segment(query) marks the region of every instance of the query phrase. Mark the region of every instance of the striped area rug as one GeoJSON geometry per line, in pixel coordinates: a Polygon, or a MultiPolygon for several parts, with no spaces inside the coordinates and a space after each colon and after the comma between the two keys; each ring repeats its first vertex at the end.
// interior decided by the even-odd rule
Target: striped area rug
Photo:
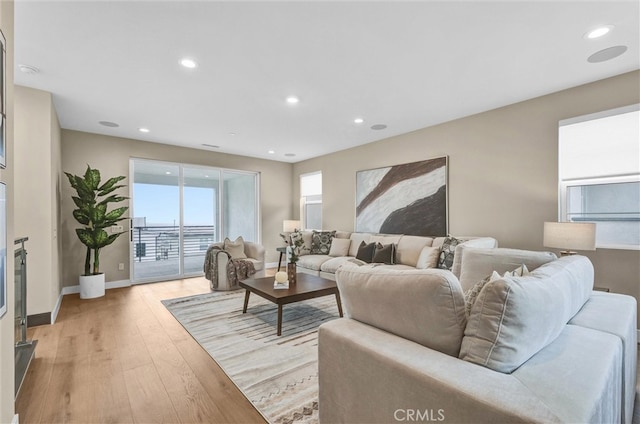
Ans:
{"type": "Polygon", "coordinates": [[[268,421],[275,424],[287,424],[295,422],[318,423],[317,331],[320,324],[339,317],[334,295],[286,305],[283,309],[282,337],[276,336],[277,320],[277,306],[252,293],[247,314],[242,313],[244,289],[231,292],[216,292],[162,301],[166,307],[199,344],[203,347],[268,421]]]}

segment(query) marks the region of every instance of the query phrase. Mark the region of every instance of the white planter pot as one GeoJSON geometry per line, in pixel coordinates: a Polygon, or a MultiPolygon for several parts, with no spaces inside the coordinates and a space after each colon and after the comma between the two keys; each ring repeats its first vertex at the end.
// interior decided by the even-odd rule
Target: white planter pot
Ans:
{"type": "Polygon", "coordinates": [[[105,273],[95,275],[83,276],[79,276],[80,292],[80,299],[89,299],[104,296],[105,294],[105,273]]]}

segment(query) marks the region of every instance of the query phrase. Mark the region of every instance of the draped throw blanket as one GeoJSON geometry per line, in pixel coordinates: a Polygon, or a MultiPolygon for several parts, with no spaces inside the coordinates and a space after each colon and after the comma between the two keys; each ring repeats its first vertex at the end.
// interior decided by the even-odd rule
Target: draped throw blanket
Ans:
{"type": "Polygon", "coordinates": [[[226,272],[229,289],[233,289],[238,288],[238,281],[248,278],[256,273],[254,265],[251,261],[243,259],[232,259],[230,254],[218,246],[212,246],[208,248],[205,256],[204,269],[205,276],[210,282],[211,290],[218,290],[218,255],[222,254],[228,256],[228,260],[226,272]]]}

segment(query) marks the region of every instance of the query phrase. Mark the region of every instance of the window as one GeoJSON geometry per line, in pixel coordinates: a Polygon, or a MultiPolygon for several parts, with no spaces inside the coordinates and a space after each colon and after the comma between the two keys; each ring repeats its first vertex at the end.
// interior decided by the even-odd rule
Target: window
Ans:
{"type": "Polygon", "coordinates": [[[300,179],[301,197],[301,215],[302,219],[301,225],[303,229],[311,229],[322,230],[322,172],[315,172],[313,173],[301,175],[300,179]]]}
{"type": "Polygon", "coordinates": [[[131,159],[131,168],[131,221],[132,282],[157,281],[201,274],[206,252],[210,244],[228,237],[232,239],[241,236],[247,241],[259,241],[259,173],[201,166],[139,159],[131,159]]]}
{"type": "Polygon", "coordinates": [[[602,248],[640,249],[640,109],[638,104],[632,106],[563,121],[560,122],[559,137],[559,220],[566,222],[596,222],[596,246],[602,248]]]}

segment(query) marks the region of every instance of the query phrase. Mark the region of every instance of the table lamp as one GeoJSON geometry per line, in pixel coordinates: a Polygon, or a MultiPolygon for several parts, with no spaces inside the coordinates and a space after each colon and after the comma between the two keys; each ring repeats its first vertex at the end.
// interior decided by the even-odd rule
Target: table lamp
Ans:
{"type": "Polygon", "coordinates": [[[573,250],[596,250],[595,239],[596,223],[558,222],[544,222],[543,246],[547,247],[565,249],[560,252],[561,256],[573,255],[577,253],[573,250]]]}
{"type": "Polygon", "coordinates": [[[283,223],[283,232],[286,233],[291,233],[293,232],[300,227],[300,221],[298,220],[284,220],[283,223]]]}

